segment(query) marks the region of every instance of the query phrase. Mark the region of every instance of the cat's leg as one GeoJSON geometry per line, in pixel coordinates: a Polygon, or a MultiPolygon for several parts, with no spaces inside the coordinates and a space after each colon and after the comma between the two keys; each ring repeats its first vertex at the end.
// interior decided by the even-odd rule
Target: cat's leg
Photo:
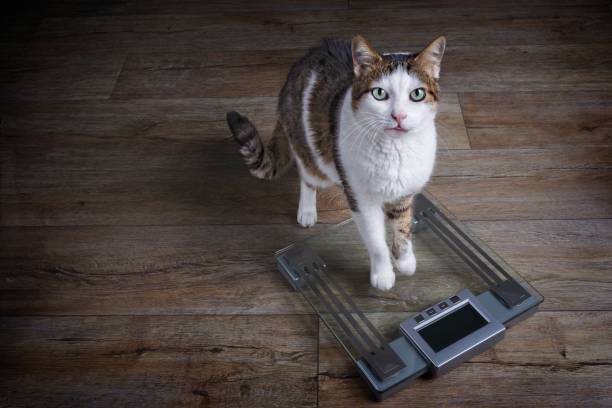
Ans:
{"type": "Polygon", "coordinates": [[[316,188],[303,180],[300,181],[300,193],[297,220],[300,225],[307,228],[315,225],[317,221],[316,194],[316,188]]]}
{"type": "Polygon", "coordinates": [[[396,202],[389,204],[385,204],[385,211],[392,225],[394,235],[393,239],[392,252],[396,267],[399,273],[403,275],[413,275],[416,270],[416,259],[414,255],[411,237],[413,196],[409,196],[401,199],[396,202]]]}
{"type": "Polygon", "coordinates": [[[377,289],[388,290],[392,288],[395,282],[395,276],[391,262],[389,249],[386,242],[385,225],[385,216],[381,206],[372,204],[366,204],[360,203],[358,212],[353,212],[353,217],[359,230],[361,237],[367,248],[370,258],[370,275],[371,285],[377,289]]]}

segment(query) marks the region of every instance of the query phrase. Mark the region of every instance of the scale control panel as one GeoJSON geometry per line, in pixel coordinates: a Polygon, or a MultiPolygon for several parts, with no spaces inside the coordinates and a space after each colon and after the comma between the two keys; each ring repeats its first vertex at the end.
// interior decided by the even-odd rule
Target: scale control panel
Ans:
{"type": "Polygon", "coordinates": [[[401,323],[400,327],[402,332],[425,358],[431,363],[432,370],[435,375],[441,375],[463,362],[487,349],[503,338],[505,331],[505,326],[494,318],[478,300],[470,290],[464,289],[454,296],[439,302],[420,313],[401,323]]]}

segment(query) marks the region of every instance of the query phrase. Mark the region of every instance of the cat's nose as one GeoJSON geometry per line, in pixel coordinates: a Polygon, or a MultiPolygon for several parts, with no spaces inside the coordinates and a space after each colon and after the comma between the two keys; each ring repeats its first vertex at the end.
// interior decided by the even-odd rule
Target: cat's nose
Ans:
{"type": "Polygon", "coordinates": [[[394,120],[399,124],[400,123],[402,119],[406,118],[407,114],[404,112],[401,111],[397,112],[392,112],[391,115],[394,120]]]}

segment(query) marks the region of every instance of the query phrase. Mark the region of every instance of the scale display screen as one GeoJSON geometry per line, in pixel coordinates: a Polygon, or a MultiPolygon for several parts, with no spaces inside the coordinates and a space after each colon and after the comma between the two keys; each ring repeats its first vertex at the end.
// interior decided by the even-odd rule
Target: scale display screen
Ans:
{"type": "Polygon", "coordinates": [[[453,312],[426,326],[418,331],[421,336],[434,351],[438,352],[483,327],[489,322],[469,303],[467,304],[453,312]]]}

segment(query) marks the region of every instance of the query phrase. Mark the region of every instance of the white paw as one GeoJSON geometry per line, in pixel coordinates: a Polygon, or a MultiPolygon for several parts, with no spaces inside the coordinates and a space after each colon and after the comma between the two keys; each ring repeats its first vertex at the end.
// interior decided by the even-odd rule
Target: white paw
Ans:
{"type": "Polygon", "coordinates": [[[371,285],[375,288],[381,290],[389,290],[394,286],[395,282],[395,274],[391,265],[389,265],[374,267],[373,264],[370,274],[371,285]]]}
{"type": "Polygon", "coordinates": [[[401,255],[399,259],[395,259],[395,265],[399,274],[404,275],[410,276],[414,274],[416,270],[416,259],[414,254],[412,250],[410,250],[401,255]]]}
{"type": "Polygon", "coordinates": [[[416,270],[416,259],[413,250],[413,246],[411,241],[407,241],[405,249],[399,258],[394,258],[394,263],[399,274],[402,275],[410,276],[414,274],[416,270]]]}
{"type": "Polygon", "coordinates": [[[306,228],[311,227],[315,225],[317,221],[317,214],[316,210],[306,211],[299,209],[298,211],[297,220],[298,222],[301,226],[306,228]]]}

